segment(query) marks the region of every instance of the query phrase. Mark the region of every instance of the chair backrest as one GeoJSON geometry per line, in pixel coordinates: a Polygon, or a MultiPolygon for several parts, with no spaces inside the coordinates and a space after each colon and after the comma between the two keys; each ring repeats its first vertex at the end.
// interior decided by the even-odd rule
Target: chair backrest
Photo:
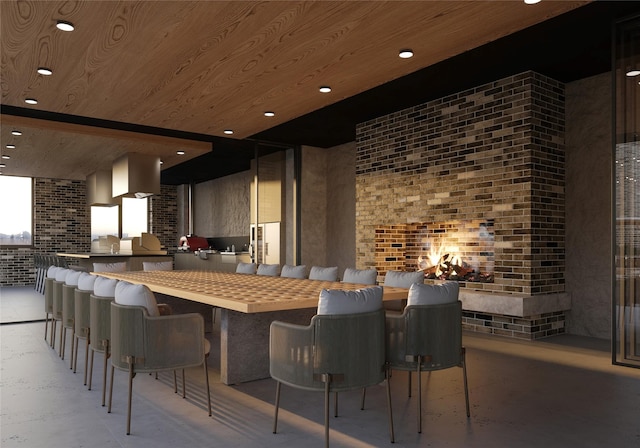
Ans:
{"type": "Polygon", "coordinates": [[[115,262],[113,263],[93,263],[93,272],[127,272],[127,262],[115,262]]]}
{"type": "Polygon", "coordinates": [[[411,285],[415,283],[424,283],[424,272],[420,271],[409,272],[395,271],[388,271],[385,276],[384,282],[384,286],[406,288],[410,288],[411,285]]]}
{"type": "Polygon", "coordinates": [[[337,281],[338,267],[328,267],[312,266],[309,275],[309,280],[317,280],[330,281],[334,282],[337,281]]]}
{"type": "Polygon", "coordinates": [[[458,365],[461,361],[462,333],[461,314],[462,304],[459,300],[452,303],[433,305],[408,306],[406,311],[407,323],[407,354],[428,354],[431,359],[428,363],[431,368],[446,368],[458,365]]]}
{"type": "Polygon", "coordinates": [[[285,264],[282,268],[280,276],[283,277],[289,278],[306,279],[306,265],[293,266],[285,264]]]}
{"type": "Polygon", "coordinates": [[[342,282],[349,283],[354,283],[371,285],[375,285],[377,280],[377,270],[373,269],[362,269],[346,268],[343,275],[342,282]]]}
{"type": "Polygon", "coordinates": [[[239,262],[236,268],[236,273],[249,274],[256,274],[256,265],[255,263],[251,263],[239,262]]]}
{"type": "Polygon", "coordinates": [[[260,264],[257,268],[257,275],[270,276],[278,276],[279,274],[280,269],[280,265],[278,264],[260,264]]]}
{"type": "Polygon", "coordinates": [[[160,262],[143,261],[143,271],[173,271],[173,261],[168,261],[158,261],[160,262]]]}
{"type": "Polygon", "coordinates": [[[135,371],[147,371],[170,370],[203,365],[205,353],[204,318],[198,313],[180,314],[156,317],[148,316],[143,307],[123,305],[113,302],[110,306],[111,320],[111,361],[113,366],[120,369],[128,369],[127,357],[135,360],[135,371]]]}
{"type": "Polygon", "coordinates": [[[91,334],[90,339],[90,345],[94,351],[103,352],[110,341],[111,327],[111,317],[110,304],[114,301],[114,297],[97,296],[94,294],[89,294],[89,309],[91,334]]]}

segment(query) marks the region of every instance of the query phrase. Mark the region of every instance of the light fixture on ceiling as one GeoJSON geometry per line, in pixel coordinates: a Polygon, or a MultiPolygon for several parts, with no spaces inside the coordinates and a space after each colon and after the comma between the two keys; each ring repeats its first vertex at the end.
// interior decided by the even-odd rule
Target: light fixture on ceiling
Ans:
{"type": "Polygon", "coordinates": [[[185,153],[185,151],[181,150],[179,150],[175,153],[178,155],[184,155],[185,153]]]}
{"type": "Polygon", "coordinates": [[[18,130],[13,130],[12,129],[11,134],[15,136],[19,136],[22,135],[22,132],[18,130]]]}
{"type": "Polygon", "coordinates": [[[1,157],[2,159],[9,160],[10,158],[10,156],[8,155],[2,155],[1,157]]]}
{"type": "Polygon", "coordinates": [[[6,168],[6,164],[2,163],[0,163],[0,168],[6,168]]]}
{"type": "Polygon", "coordinates": [[[414,54],[412,50],[410,49],[402,49],[401,51],[400,49],[399,56],[400,58],[407,59],[413,57],[414,54]]]}
{"type": "Polygon", "coordinates": [[[37,70],[38,73],[45,76],[49,76],[52,75],[52,70],[48,68],[44,67],[39,67],[37,70]]]}
{"type": "Polygon", "coordinates": [[[264,111],[264,116],[269,117],[274,117],[275,115],[275,113],[271,111],[266,111],[265,113],[264,111]]]}
{"type": "Polygon", "coordinates": [[[26,104],[34,105],[38,104],[38,101],[35,99],[31,98],[27,98],[24,100],[26,104]]]}
{"type": "Polygon", "coordinates": [[[540,2],[542,0],[524,0],[524,3],[530,5],[536,4],[540,2]]]}
{"type": "Polygon", "coordinates": [[[328,93],[332,91],[331,87],[327,86],[322,86],[319,88],[319,92],[324,93],[328,93]]]}
{"type": "Polygon", "coordinates": [[[231,135],[235,132],[234,131],[230,129],[227,129],[223,131],[224,134],[231,135]]]}
{"type": "Polygon", "coordinates": [[[629,77],[634,77],[640,75],[640,70],[634,70],[630,69],[632,70],[627,71],[626,76],[629,77]]]}
{"type": "Polygon", "coordinates": [[[56,26],[59,30],[68,32],[72,31],[76,28],[75,27],[71,22],[61,20],[57,20],[56,26]]]}
{"type": "Polygon", "coordinates": [[[6,147],[8,149],[14,149],[17,147],[13,144],[7,144],[6,147]]]}

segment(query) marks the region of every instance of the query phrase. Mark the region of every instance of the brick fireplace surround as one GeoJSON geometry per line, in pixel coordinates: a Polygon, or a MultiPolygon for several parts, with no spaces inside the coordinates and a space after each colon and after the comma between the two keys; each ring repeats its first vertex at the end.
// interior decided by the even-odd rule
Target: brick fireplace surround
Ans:
{"type": "Polygon", "coordinates": [[[358,124],[356,131],[356,258],[358,267],[377,268],[381,283],[387,270],[397,270],[399,261],[408,270],[414,270],[403,258],[408,251],[399,244],[394,245],[395,256],[381,258],[375,237],[377,228],[425,222],[443,222],[457,220],[491,220],[494,232],[494,281],[490,283],[460,282],[464,329],[525,339],[536,339],[564,332],[565,312],[570,309],[570,297],[564,290],[565,175],[564,168],[564,135],[565,129],[564,84],[539,74],[529,71],[358,124]]]}

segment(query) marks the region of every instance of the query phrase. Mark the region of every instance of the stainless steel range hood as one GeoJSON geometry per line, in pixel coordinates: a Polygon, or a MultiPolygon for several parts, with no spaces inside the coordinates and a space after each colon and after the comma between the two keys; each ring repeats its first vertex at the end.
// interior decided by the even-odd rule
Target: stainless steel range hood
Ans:
{"type": "Polygon", "coordinates": [[[145,155],[137,153],[128,153],[114,161],[112,169],[112,197],[128,197],[143,198],[151,195],[160,193],[160,157],[145,155]]]}

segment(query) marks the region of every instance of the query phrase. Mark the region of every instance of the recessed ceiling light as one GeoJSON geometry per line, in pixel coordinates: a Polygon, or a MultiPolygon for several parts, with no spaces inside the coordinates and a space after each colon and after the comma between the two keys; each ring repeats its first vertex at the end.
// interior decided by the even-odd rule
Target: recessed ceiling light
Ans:
{"type": "Polygon", "coordinates": [[[6,164],[2,163],[0,163],[0,168],[6,168],[6,164]]]}
{"type": "Polygon", "coordinates": [[[25,103],[32,105],[34,105],[38,103],[39,102],[35,99],[31,98],[27,98],[26,100],[25,98],[25,103]]]}
{"type": "Polygon", "coordinates": [[[399,53],[399,57],[404,59],[411,58],[413,55],[413,51],[410,49],[401,49],[399,53]]]}
{"type": "Polygon", "coordinates": [[[163,165],[164,163],[161,159],[160,161],[160,165],[163,165]]]}
{"type": "Polygon", "coordinates": [[[48,68],[44,67],[41,67],[37,69],[37,72],[42,75],[48,76],[52,75],[52,70],[48,68]]]}
{"type": "Polygon", "coordinates": [[[323,93],[328,93],[332,91],[331,87],[327,86],[321,86],[319,89],[320,92],[323,93]]]}
{"type": "Polygon", "coordinates": [[[178,155],[184,155],[185,153],[185,151],[181,150],[180,150],[175,153],[178,155]]]}
{"type": "Polygon", "coordinates": [[[231,135],[235,132],[234,131],[230,129],[227,129],[223,131],[224,134],[231,135]]]}
{"type": "Polygon", "coordinates": [[[540,2],[542,0],[524,0],[524,3],[530,5],[535,4],[540,2]]]}
{"type": "Polygon", "coordinates": [[[19,136],[22,135],[22,132],[18,130],[12,130],[11,134],[15,136],[19,136]]]}
{"type": "Polygon", "coordinates": [[[6,160],[10,159],[10,156],[8,155],[2,155],[1,158],[6,160]]]}
{"type": "Polygon", "coordinates": [[[8,149],[14,149],[17,147],[13,144],[7,144],[6,147],[8,149]]]}
{"type": "Polygon", "coordinates": [[[627,78],[628,77],[634,77],[640,75],[640,70],[631,70],[626,73],[627,78]]]}
{"type": "Polygon", "coordinates": [[[275,113],[271,111],[266,111],[265,113],[264,111],[264,116],[268,117],[272,117],[275,116],[275,113]]]}
{"type": "Polygon", "coordinates": [[[66,31],[72,31],[75,29],[74,25],[70,22],[66,21],[58,20],[56,26],[59,30],[66,31]]]}

